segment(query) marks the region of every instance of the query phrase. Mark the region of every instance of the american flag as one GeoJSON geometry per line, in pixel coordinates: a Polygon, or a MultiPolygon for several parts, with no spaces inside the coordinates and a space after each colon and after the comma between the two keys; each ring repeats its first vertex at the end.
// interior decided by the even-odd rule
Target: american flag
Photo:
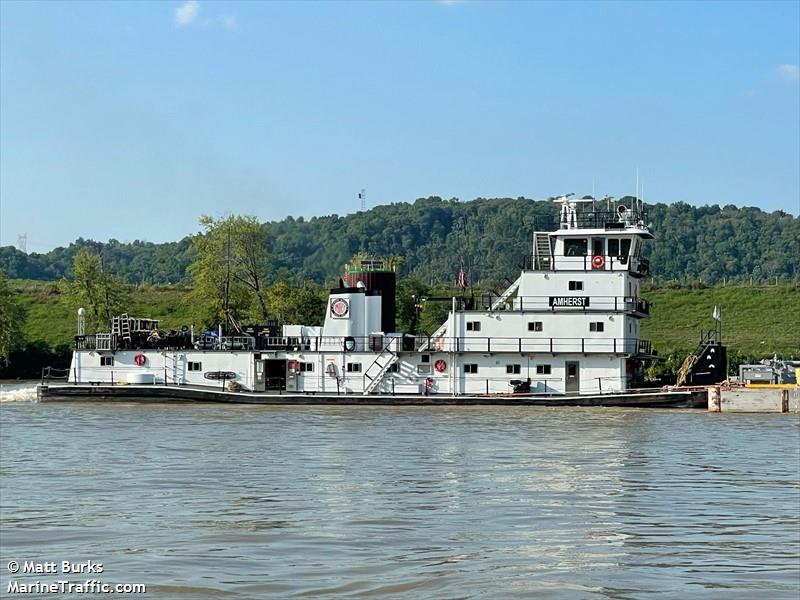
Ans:
{"type": "Polygon", "coordinates": [[[466,274],[462,266],[459,271],[458,275],[457,282],[458,287],[462,289],[466,289],[467,285],[466,278],[466,274]]]}

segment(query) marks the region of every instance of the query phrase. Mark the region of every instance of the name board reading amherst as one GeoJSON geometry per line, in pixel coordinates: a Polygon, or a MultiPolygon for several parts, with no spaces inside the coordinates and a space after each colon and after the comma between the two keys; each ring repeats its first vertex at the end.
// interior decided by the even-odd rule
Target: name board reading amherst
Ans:
{"type": "Polygon", "coordinates": [[[590,298],[588,297],[566,296],[568,297],[560,296],[551,296],[549,299],[549,307],[572,307],[585,308],[589,306],[590,302],[590,298]]]}

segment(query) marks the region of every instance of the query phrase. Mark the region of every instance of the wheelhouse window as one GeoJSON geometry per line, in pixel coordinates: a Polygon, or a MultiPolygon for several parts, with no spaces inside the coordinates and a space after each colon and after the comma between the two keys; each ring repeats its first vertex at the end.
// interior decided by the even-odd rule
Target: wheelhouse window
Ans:
{"type": "Polygon", "coordinates": [[[521,372],[521,365],[517,364],[510,364],[506,365],[506,370],[507,374],[520,374],[521,372]]]}
{"type": "Polygon", "coordinates": [[[191,372],[192,371],[201,371],[202,369],[202,363],[200,362],[188,362],[187,365],[187,370],[191,372]]]}
{"type": "Polygon", "coordinates": [[[588,242],[586,238],[578,238],[576,239],[568,238],[564,240],[564,256],[587,256],[588,242]]]}
{"type": "Polygon", "coordinates": [[[543,330],[543,322],[539,321],[535,321],[533,322],[529,322],[528,325],[528,331],[538,332],[542,332],[543,330]]]}
{"type": "Polygon", "coordinates": [[[608,239],[608,255],[612,257],[618,257],[620,254],[620,240],[615,238],[610,238],[612,239],[608,239]]]}
{"type": "Polygon", "coordinates": [[[569,281],[569,288],[567,288],[571,291],[581,291],[584,289],[583,285],[584,281],[569,281]]]}
{"type": "Polygon", "coordinates": [[[547,375],[551,374],[551,365],[549,364],[541,364],[536,366],[536,373],[539,375],[547,375]]]}
{"type": "Polygon", "coordinates": [[[601,322],[591,322],[589,328],[590,332],[603,332],[604,330],[604,324],[601,320],[601,322]]]}
{"type": "Polygon", "coordinates": [[[353,373],[357,372],[361,372],[361,363],[347,363],[346,368],[347,372],[351,372],[353,373]]]}
{"type": "Polygon", "coordinates": [[[114,364],[114,357],[112,356],[101,356],[100,358],[100,362],[101,366],[113,366],[114,364]]]}
{"type": "Polygon", "coordinates": [[[464,373],[467,374],[474,374],[478,372],[478,365],[476,364],[464,364],[464,373]]]}
{"type": "Polygon", "coordinates": [[[481,329],[481,325],[480,321],[470,321],[466,323],[466,330],[469,331],[480,331],[481,329]]]}
{"type": "Polygon", "coordinates": [[[314,370],[314,364],[309,362],[301,362],[300,365],[300,371],[303,372],[313,372],[314,370]]]}

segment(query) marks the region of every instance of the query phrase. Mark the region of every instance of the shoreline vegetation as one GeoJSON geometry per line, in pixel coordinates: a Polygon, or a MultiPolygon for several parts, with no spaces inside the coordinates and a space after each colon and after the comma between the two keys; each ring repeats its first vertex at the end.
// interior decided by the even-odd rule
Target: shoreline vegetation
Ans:
{"type": "MultiPolygon", "coordinates": [[[[386,205],[348,215],[262,223],[252,216],[199,217],[200,232],[178,242],[162,244],[79,241],[45,254],[25,254],[11,247],[0,247],[0,378],[39,377],[43,366],[67,368],[76,331],[78,306],[86,309],[86,333],[105,331],[112,316],[123,314],[159,320],[164,331],[192,325],[197,333],[222,324],[253,324],[275,319],[284,324],[321,325],[329,288],[336,287],[343,265],[360,259],[382,257],[397,273],[397,331],[420,335],[433,333],[447,317],[449,303],[422,300],[502,292],[530,250],[531,231],[555,229],[553,202],[524,199],[478,199],[468,202],[433,197],[386,205]],[[466,290],[456,287],[456,273],[466,272],[466,290]]],[[[712,309],[722,310],[723,341],[728,345],[729,373],[735,373],[738,364],[779,356],[785,359],[800,359],[800,336],[795,323],[800,310],[800,218],[780,211],[766,213],[757,208],[713,205],[700,207],[680,203],[647,205],[656,241],[644,246],[659,275],[643,283],[642,295],[651,303],[650,319],[643,320],[642,335],[665,360],[654,362],[647,374],[655,380],[668,380],[697,345],[703,332],[713,328],[712,309]]],[[[630,205],[638,200],[628,196],[617,201],[618,205],[630,205]]],[[[597,210],[615,209],[600,202],[597,210]]]]}
{"type": "MultiPolygon", "coordinates": [[[[800,314],[800,283],[772,285],[733,284],[713,286],[696,285],[644,286],[642,294],[651,304],[650,319],[643,319],[642,338],[653,341],[653,347],[667,360],[658,362],[651,372],[654,377],[674,374],[687,354],[695,349],[701,332],[713,328],[712,311],[716,305],[722,312],[723,339],[729,351],[729,372],[734,373],[738,364],[770,358],[775,354],[784,359],[800,359],[800,334],[796,327],[796,315],[800,314]]],[[[11,351],[8,365],[0,368],[0,379],[39,378],[43,366],[68,367],[77,323],[77,306],[59,283],[27,280],[7,280],[8,289],[21,309],[22,325],[17,334],[24,341],[11,351]]],[[[128,314],[161,320],[160,326],[167,330],[194,324],[199,329],[191,302],[193,289],[189,284],[139,285],[122,284],[117,292],[120,304],[128,314]]],[[[320,324],[323,317],[327,286],[312,284],[293,286],[280,281],[267,287],[265,295],[273,314],[286,323],[320,324]]],[[[410,278],[398,278],[398,329],[419,333],[432,332],[446,316],[448,305],[440,303],[423,303],[416,328],[414,328],[414,296],[462,295],[464,290],[450,287],[432,288],[410,278]]],[[[479,297],[481,289],[473,292],[479,297]]]]}

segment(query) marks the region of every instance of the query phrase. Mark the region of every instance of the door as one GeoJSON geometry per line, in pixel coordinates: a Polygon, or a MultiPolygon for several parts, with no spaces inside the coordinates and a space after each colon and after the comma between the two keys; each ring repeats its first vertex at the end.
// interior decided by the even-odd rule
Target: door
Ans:
{"type": "Polygon", "coordinates": [[[266,390],[265,371],[265,361],[261,360],[255,360],[255,376],[254,391],[258,392],[266,390]]]}
{"type": "Polygon", "coordinates": [[[265,386],[267,390],[284,390],[286,385],[286,379],[287,361],[284,359],[269,359],[264,361],[265,365],[265,386]]]}
{"type": "Polygon", "coordinates": [[[576,393],[580,391],[579,361],[565,361],[565,372],[566,376],[565,383],[565,392],[570,393],[576,393]]]}

